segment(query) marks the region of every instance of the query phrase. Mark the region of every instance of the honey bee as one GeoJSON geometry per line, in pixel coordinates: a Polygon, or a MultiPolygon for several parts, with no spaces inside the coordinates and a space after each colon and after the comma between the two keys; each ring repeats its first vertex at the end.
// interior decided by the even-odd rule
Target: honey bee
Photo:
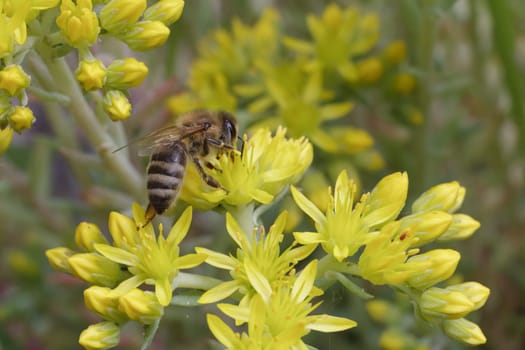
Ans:
{"type": "Polygon", "coordinates": [[[200,176],[206,184],[214,188],[222,188],[217,180],[205,172],[204,168],[214,169],[209,157],[217,157],[224,151],[235,149],[237,137],[237,122],[232,114],[222,111],[216,111],[198,110],[179,117],[175,124],[155,131],[138,140],[139,154],[151,156],[147,171],[147,191],[149,202],[146,212],[145,219],[147,224],[157,215],[163,214],[176,200],[185,176],[188,159],[193,162],[200,176]]]}

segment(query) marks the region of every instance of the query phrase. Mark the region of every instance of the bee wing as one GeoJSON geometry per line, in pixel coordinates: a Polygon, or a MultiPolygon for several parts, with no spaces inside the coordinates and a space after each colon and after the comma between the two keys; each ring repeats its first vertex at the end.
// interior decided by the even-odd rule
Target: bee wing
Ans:
{"type": "Polygon", "coordinates": [[[207,126],[203,124],[198,124],[196,125],[180,127],[176,125],[172,125],[161,129],[156,130],[136,140],[113,151],[113,153],[132,145],[138,147],[138,154],[141,156],[147,156],[162,148],[170,147],[173,143],[199,132],[206,130],[207,126]]]}

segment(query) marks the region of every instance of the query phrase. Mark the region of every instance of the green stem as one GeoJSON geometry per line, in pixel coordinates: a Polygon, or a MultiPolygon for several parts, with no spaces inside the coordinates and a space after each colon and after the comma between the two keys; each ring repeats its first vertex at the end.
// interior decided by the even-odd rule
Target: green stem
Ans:
{"type": "Polygon", "coordinates": [[[225,208],[235,219],[244,232],[246,234],[250,237],[255,226],[257,225],[254,221],[254,203],[252,203],[235,207],[231,207],[225,208]]]}
{"type": "Polygon", "coordinates": [[[124,154],[110,152],[117,147],[100,122],[85,98],[71,70],[63,58],[53,60],[51,59],[46,62],[50,73],[58,84],[55,84],[55,88],[59,89],[62,94],[69,96],[70,99],[69,110],[76,121],[86,134],[90,142],[103,161],[106,167],[112,171],[116,178],[120,180],[124,188],[137,199],[141,199],[144,195],[144,190],[142,184],[142,178],[124,154]]]}
{"type": "Polygon", "coordinates": [[[172,284],[178,288],[186,288],[204,290],[208,290],[214,287],[223,282],[223,281],[218,279],[206,276],[196,274],[180,272],[180,271],[172,284]]]}
{"type": "Polygon", "coordinates": [[[525,105],[523,101],[524,91],[522,74],[516,61],[516,55],[515,44],[516,40],[514,32],[513,14],[511,11],[508,0],[489,0],[488,3],[493,22],[492,26],[493,30],[494,45],[503,63],[503,67],[505,75],[505,82],[512,101],[512,113],[519,132],[521,152],[525,156],[525,105]]]}
{"type": "Polygon", "coordinates": [[[416,3],[410,0],[404,0],[402,4],[403,15],[411,38],[417,51],[412,54],[416,66],[421,73],[421,77],[418,81],[418,92],[417,99],[418,107],[425,117],[424,123],[415,134],[412,150],[413,148],[415,155],[412,167],[421,175],[413,179],[411,184],[415,192],[420,192],[427,187],[427,182],[430,174],[432,174],[430,167],[433,161],[429,156],[431,130],[429,121],[431,109],[431,88],[433,84],[433,51],[435,39],[435,0],[427,0],[416,3]]]}

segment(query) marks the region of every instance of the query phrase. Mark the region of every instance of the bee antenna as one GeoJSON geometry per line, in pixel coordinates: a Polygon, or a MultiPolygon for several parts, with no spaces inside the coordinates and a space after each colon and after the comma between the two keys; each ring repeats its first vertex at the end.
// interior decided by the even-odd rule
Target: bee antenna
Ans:
{"type": "Polygon", "coordinates": [[[241,143],[241,148],[240,152],[242,156],[244,149],[244,142],[243,138],[238,135],[237,137],[238,139],[241,143]]]}

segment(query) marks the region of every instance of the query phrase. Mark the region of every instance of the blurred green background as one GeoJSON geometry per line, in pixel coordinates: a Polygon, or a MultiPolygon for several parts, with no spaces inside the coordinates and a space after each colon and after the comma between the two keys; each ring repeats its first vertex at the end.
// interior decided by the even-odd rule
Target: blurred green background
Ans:
{"type": "MultiPolygon", "coordinates": [[[[350,125],[366,129],[375,138],[375,147],[383,156],[386,165],[381,171],[359,171],[363,189],[368,190],[384,175],[394,171],[407,171],[410,179],[410,195],[415,196],[436,183],[457,180],[468,190],[462,211],[481,221],[481,228],[471,239],[451,245],[463,254],[458,270],[465,280],[476,280],[491,288],[491,295],[485,307],[474,314],[488,340],[485,349],[525,349],[525,274],[522,269],[525,259],[525,2],[518,0],[432,0],[364,1],[336,1],[341,7],[355,6],[365,13],[376,13],[380,20],[379,46],[400,39],[405,41],[407,49],[406,70],[418,77],[418,85],[411,102],[422,114],[424,121],[421,125],[411,125],[390,115],[392,102],[365,93],[360,104],[349,115],[350,125]]],[[[38,111],[38,101],[34,101],[38,121],[29,132],[14,138],[11,148],[0,160],[0,349],[79,349],[77,342],[80,331],[98,318],[84,308],[82,297],[83,285],[76,280],[52,271],[44,255],[45,249],[60,245],[72,246],[75,225],[85,220],[107,227],[107,212],[129,207],[129,198],[124,194],[97,185],[115,182],[106,173],[74,174],[68,164],[72,157],[87,157],[81,161],[88,167],[100,166],[95,157],[67,153],[55,142],[44,110],[38,111]]],[[[301,38],[308,36],[305,21],[307,14],[320,15],[330,1],[211,0],[187,0],[181,20],[173,25],[170,40],[163,48],[137,56],[148,64],[150,73],[146,83],[132,91],[134,114],[124,124],[128,133],[135,136],[163,123],[169,118],[163,102],[167,97],[184,90],[190,67],[197,54],[197,44],[213,29],[230,27],[232,18],[237,17],[246,24],[254,24],[264,9],[272,6],[280,13],[281,32],[301,38]]],[[[371,321],[361,301],[347,296],[341,288],[334,286],[327,293],[325,308],[337,308],[361,325],[343,334],[320,335],[310,342],[322,349],[376,349],[384,325],[371,321]]],[[[169,309],[151,349],[208,349],[211,337],[206,326],[204,316],[211,306],[194,308],[173,307],[169,309]]],[[[140,348],[142,329],[132,324],[124,328],[120,349],[140,348]]],[[[431,342],[432,349],[460,349],[465,347],[443,338],[431,342]]],[[[188,249],[204,240],[196,231],[186,244],[188,249]]],[[[324,152],[314,156],[321,163],[324,152]]],[[[144,162],[137,161],[137,167],[143,170],[144,162]]]]}

